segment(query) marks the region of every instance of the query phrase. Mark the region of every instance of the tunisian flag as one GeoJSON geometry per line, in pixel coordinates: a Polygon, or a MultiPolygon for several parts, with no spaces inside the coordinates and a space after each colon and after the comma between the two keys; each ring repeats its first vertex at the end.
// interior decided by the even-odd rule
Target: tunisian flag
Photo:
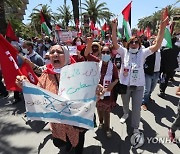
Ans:
{"type": "Polygon", "coordinates": [[[37,84],[37,78],[34,73],[31,67],[27,68],[28,66],[29,65],[22,66],[22,70],[21,71],[16,62],[17,60],[18,51],[0,34],[0,60],[1,68],[4,79],[6,85],[6,89],[8,90],[17,91],[21,91],[21,89],[17,87],[15,83],[16,77],[18,75],[22,75],[24,74],[29,80],[31,82],[35,84],[37,84]],[[34,77],[34,82],[30,79],[33,79],[34,77]],[[26,67],[26,69],[23,68],[26,67]]]}
{"type": "Polygon", "coordinates": [[[6,31],[6,37],[8,37],[13,41],[19,41],[19,38],[16,36],[14,31],[9,21],[6,31]]]}

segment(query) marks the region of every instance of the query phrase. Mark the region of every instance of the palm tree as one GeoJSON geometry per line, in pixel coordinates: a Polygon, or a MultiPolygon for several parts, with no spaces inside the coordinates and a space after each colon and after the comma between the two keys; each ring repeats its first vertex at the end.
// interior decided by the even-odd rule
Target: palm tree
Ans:
{"type": "Polygon", "coordinates": [[[60,12],[55,14],[57,15],[56,16],[57,20],[60,20],[63,27],[68,27],[69,23],[71,20],[72,18],[72,14],[71,16],[72,12],[71,10],[70,12],[70,7],[68,6],[65,5],[67,4],[64,5],[59,7],[56,9],[60,12]]]}
{"type": "Polygon", "coordinates": [[[8,6],[12,8],[19,8],[21,6],[22,2],[21,0],[0,0],[0,22],[1,20],[0,29],[0,33],[5,34],[7,25],[6,23],[5,12],[5,6],[8,6]]]}
{"type": "MultiPolygon", "coordinates": [[[[138,28],[143,29],[145,29],[147,26],[151,28],[153,33],[157,33],[158,29],[158,25],[161,15],[161,11],[163,10],[160,10],[154,13],[153,14],[153,15],[139,19],[138,26],[138,28]]],[[[170,5],[166,7],[168,8],[168,14],[170,18],[171,19],[174,15],[179,14],[180,14],[180,9],[178,8],[174,8],[170,5]]],[[[177,22],[175,25],[174,29],[176,30],[174,31],[178,31],[180,22],[177,22]]]]}
{"type": "Polygon", "coordinates": [[[72,2],[73,9],[74,23],[76,24],[77,21],[79,21],[79,0],[71,0],[72,2]]]}
{"type": "MultiPolygon", "coordinates": [[[[79,0],[71,0],[73,8],[73,11],[74,21],[76,24],[77,19],[79,22],[79,0]]],[[[64,5],[66,5],[66,0],[64,0],[64,5]]],[[[53,0],[50,0],[51,3],[53,0]]]]}
{"type": "Polygon", "coordinates": [[[101,3],[99,3],[99,0],[86,0],[85,3],[82,3],[83,7],[81,8],[86,11],[82,13],[85,14],[87,14],[90,18],[91,22],[92,20],[95,25],[97,21],[98,24],[100,24],[100,21],[108,21],[113,14],[109,12],[109,10],[106,6],[107,4],[105,2],[101,3]]]}
{"type": "Polygon", "coordinates": [[[55,19],[53,15],[52,16],[52,12],[49,6],[47,5],[42,5],[42,9],[38,10],[40,9],[36,9],[38,8],[33,9],[33,13],[30,14],[30,19],[31,17],[30,21],[31,19],[31,23],[30,25],[34,27],[35,27],[36,32],[39,34],[41,33],[41,28],[40,19],[40,15],[41,11],[42,11],[47,21],[51,23],[51,21],[54,21],[55,19]]]}

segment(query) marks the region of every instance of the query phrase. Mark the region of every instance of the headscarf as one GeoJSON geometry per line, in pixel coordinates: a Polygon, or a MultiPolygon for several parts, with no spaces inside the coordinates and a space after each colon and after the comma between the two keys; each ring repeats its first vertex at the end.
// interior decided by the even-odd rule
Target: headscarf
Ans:
{"type": "Polygon", "coordinates": [[[70,63],[70,56],[69,51],[67,47],[68,46],[62,46],[62,48],[64,51],[65,58],[65,62],[64,66],[71,64],[70,63]]]}
{"type": "MultiPolygon", "coordinates": [[[[63,67],[70,64],[70,56],[69,51],[66,46],[61,46],[64,52],[65,62],[64,66],[63,67]]],[[[53,71],[54,69],[53,65],[51,64],[49,64],[45,67],[48,69],[44,70],[45,73],[51,74],[55,74],[57,73],[53,71]]]]}

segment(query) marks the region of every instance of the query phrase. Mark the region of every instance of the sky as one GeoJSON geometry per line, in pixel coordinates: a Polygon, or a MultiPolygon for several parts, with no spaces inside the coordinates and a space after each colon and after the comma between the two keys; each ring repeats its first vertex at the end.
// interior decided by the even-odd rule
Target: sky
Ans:
{"type": "MultiPolygon", "coordinates": [[[[138,19],[152,15],[155,12],[159,10],[160,10],[168,5],[172,5],[176,3],[177,0],[132,0],[131,19],[132,28],[137,28],[138,19]]],[[[41,6],[39,5],[38,7],[38,4],[44,4],[43,5],[47,4],[52,10],[52,12],[57,12],[57,8],[64,4],[64,0],[52,0],[52,3],[49,2],[49,0],[29,0],[29,4],[27,6],[26,15],[24,15],[24,19],[23,21],[25,24],[31,22],[27,19],[29,19],[29,16],[32,12],[33,8],[41,9],[41,6]]],[[[117,24],[122,25],[122,15],[121,13],[122,11],[130,1],[131,0],[99,0],[99,2],[106,2],[107,4],[107,8],[109,8],[110,12],[111,12],[117,15],[120,14],[118,18],[119,23],[117,24]]],[[[72,8],[71,0],[67,0],[67,5],[68,5],[72,8]]],[[[180,8],[180,1],[178,4],[174,5],[174,7],[176,7],[180,8]]],[[[86,1],[85,0],[81,0],[82,3],[86,1]]]]}

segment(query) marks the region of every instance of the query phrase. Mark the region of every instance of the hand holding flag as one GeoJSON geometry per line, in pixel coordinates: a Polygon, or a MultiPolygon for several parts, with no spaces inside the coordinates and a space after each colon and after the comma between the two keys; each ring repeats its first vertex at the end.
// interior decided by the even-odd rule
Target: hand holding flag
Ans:
{"type": "Polygon", "coordinates": [[[117,24],[118,22],[117,18],[116,18],[112,20],[112,29],[115,28],[116,29],[117,28],[117,24]]]}
{"type": "Polygon", "coordinates": [[[169,23],[168,10],[166,7],[165,10],[162,12],[161,17],[161,23],[159,28],[161,29],[159,30],[163,29],[161,30],[165,29],[164,37],[163,41],[162,46],[166,46],[168,48],[172,48],[172,43],[171,38],[170,27],[169,23]]]}
{"type": "Polygon", "coordinates": [[[165,10],[162,12],[161,17],[161,22],[160,26],[162,26],[160,28],[166,27],[169,23],[168,10],[166,7],[165,10]]]}

